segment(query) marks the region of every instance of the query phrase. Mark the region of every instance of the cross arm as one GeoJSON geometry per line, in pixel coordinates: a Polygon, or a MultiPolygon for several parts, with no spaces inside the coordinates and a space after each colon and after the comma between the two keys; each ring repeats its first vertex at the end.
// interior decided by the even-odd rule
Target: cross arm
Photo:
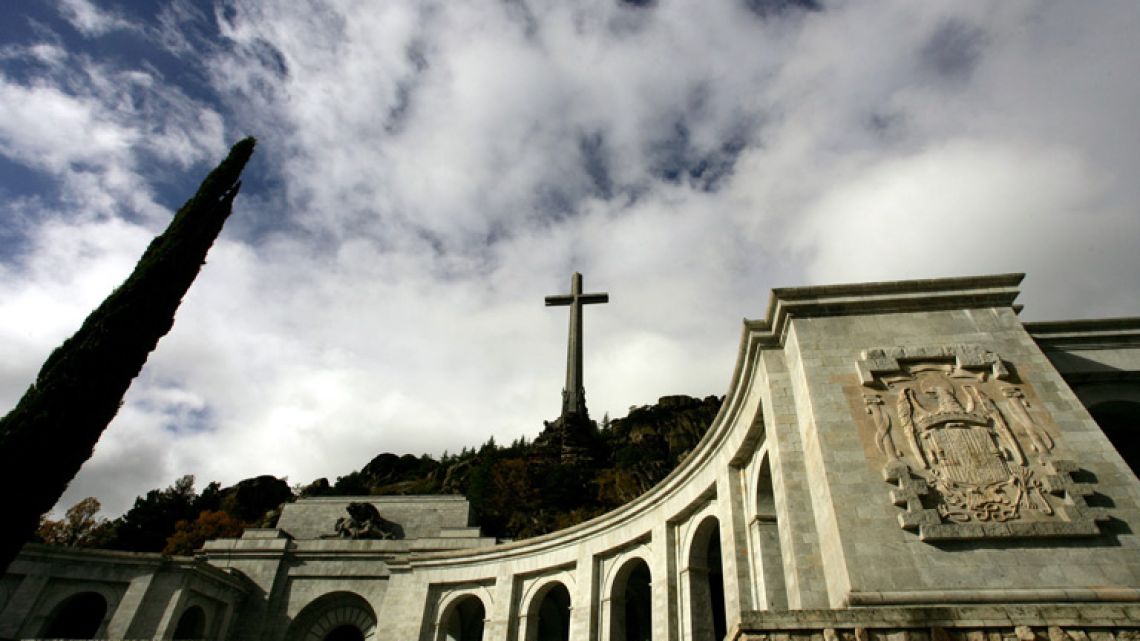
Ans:
{"type": "Polygon", "coordinates": [[[608,293],[594,293],[592,294],[583,294],[578,297],[581,304],[604,303],[608,303],[608,293]]]}
{"type": "Polygon", "coordinates": [[[545,306],[564,306],[571,305],[574,301],[574,297],[571,295],[556,295],[545,297],[545,306]]]}

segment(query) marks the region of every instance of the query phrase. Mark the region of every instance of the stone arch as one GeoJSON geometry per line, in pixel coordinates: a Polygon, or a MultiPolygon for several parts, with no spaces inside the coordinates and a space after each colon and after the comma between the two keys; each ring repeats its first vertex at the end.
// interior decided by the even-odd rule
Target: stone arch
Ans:
{"type": "Polygon", "coordinates": [[[1128,401],[1140,403],[1140,382],[1117,381],[1115,382],[1087,382],[1076,384],[1072,388],[1084,406],[1088,408],[1110,401],[1128,401]]]}
{"type": "Polygon", "coordinates": [[[764,456],[760,459],[754,481],[754,509],[749,528],[753,543],[753,552],[752,559],[757,587],[757,602],[760,606],[769,610],[787,610],[787,593],[783,567],[783,559],[774,491],[772,481],[769,458],[765,450],[764,456]]]}
{"type": "Polygon", "coordinates": [[[472,592],[463,592],[452,596],[442,603],[441,614],[437,623],[437,641],[479,641],[483,639],[485,623],[487,615],[487,608],[483,598],[472,592]]]}
{"type": "Polygon", "coordinates": [[[652,577],[649,563],[643,556],[634,554],[623,560],[609,583],[605,593],[610,602],[606,610],[608,621],[604,622],[608,629],[610,641],[650,641],[652,634],[652,577]]]}
{"type": "Polygon", "coordinates": [[[39,635],[43,638],[76,639],[95,639],[103,629],[109,613],[108,600],[102,593],[88,590],[74,593],[62,599],[52,610],[39,635]]]}
{"type": "Polygon", "coordinates": [[[366,599],[355,593],[343,591],[326,594],[316,599],[304,607],[294,620],[287,638],[291,641],[365,641],[373,639],[375,635],[377,620],[374,610],[366,599]]]}
{"type": "Polygon", "coordinates": [[[1115,448],[1136,475],[1140,476],[1140,402],[1129,400],[1110,400],[1088,407],[1090,414],[1100,427],[1115,448]]]}
{"type": "Polygon", "coordinates": [[[570,592],[565,583],[557,579],[551,579],[536,587],[526,609],[526,625],[524,637],[525,641],[568,641],[569,635],[572,600],[570,592]]]}
{"type": "Polygon", "coordinates": [[[183,611],[178,620],[173,636],[174,641],[183,640],[202,639],[206,637],[206,616],[204,610],[199,605],[192,605],[183,611]]]}
{"type": "Polygon", "coordinates": [[[684,575],[687,599],[689,638],[695,641],[721,641],[727,632],[727,622],[719,521],[715,516],[708,514],[703,517],[693,530],[689,543],[684,575]]]}
{"type": "Polygon", "coordinates": [[[1081,401],[1115,448],[1136,475],[1140,476],[1140,383],[1125,381],[1123,382],[1103,382],[1085,383],[1074,390],[1081,401]]]}
{"type": "MultiPolygon", "coordinates": [[[[14,585],[4,580],[7,577],[0,577],[0,613],[5,609],[15,590],[14,585]]],[[[17,584],[19,582],[13,582],[17,584]]]]}

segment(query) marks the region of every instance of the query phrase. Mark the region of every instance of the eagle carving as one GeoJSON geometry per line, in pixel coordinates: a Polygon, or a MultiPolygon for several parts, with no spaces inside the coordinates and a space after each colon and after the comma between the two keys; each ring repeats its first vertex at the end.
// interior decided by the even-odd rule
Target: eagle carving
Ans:
{"type": "Polygon", "coordinates": [[[1094,522],[1106,517],[1086,505],[1083,497],[1091,492],[1073,481],[1069,473],[1078,469],[1070,462],[1053,460],[1055,440],[1046,427],[1050,418],[1032,405],[1026,386],[1012,384],[1005,364],[995,354],[970,346],[867,350],[857,366],[864,385],[863,408],[874,427],[874,445],[883,460],[884,477],[893,485],[892,502],[908,510],[899,517],[903,529],[918,529],[923,540],[1088,535],[1100,533],[1094,522]]]}

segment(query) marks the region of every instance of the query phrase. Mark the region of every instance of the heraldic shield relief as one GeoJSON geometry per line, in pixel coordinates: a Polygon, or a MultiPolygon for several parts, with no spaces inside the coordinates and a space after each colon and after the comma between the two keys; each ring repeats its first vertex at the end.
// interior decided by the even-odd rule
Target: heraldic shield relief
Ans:
{"type": "Polygon", "coordinates": [[[883,476],[895,487],[890,494],[893,502],[907,511],[899,516],[902,528],[916,531],[926,541],[1002,538],[1089,536],[1100,534],[1096,522],[1107,517],[1085,503],[1084,497],[1092,493],[1092,487],[1074,481],[1071,474],[1079,469],[1071,462],[1054,459],[1050,417],[1042,412],[1027,386],[1013,384],[1006,365],[996,354],[968,345],[866,350],[857,364],[864,391],[864,413],[874,430],[874,447],[883,460],[883,476]]]}

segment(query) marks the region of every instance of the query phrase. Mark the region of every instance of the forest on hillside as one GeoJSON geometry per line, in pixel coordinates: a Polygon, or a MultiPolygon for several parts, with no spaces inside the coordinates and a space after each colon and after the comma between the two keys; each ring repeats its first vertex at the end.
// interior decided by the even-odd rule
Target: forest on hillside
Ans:
{"type": "Polygon", "coordinates": [[[190,554],[208,539],[239,536],[245,527],[274,527],[282,505],[301,497],[374,495],[463,494],[471,503],[474,524],[481,527],[484,534],[504,540],[531,537],[574,525],[627,503],[657,484],[685,458],[708,429],[722,402],[719,397],[666,396],[653,405],[633,407],[627,416],[592,426],[590,460],[566,465],[523,438],[504,446],[492,440],[439,458],[381,453],[362,468],[330,482],[324,478],[292,488],[286,480],[267,475],[247,479],[227,488],[214,481],[197,492],[193,476],[183,476],[168,488],[149,491],[118,519],[98,518],[99,501],[91,496],[70,507],[62,520],[42,519],[35,540],[49,544],[171,554],[190,554]]]}

